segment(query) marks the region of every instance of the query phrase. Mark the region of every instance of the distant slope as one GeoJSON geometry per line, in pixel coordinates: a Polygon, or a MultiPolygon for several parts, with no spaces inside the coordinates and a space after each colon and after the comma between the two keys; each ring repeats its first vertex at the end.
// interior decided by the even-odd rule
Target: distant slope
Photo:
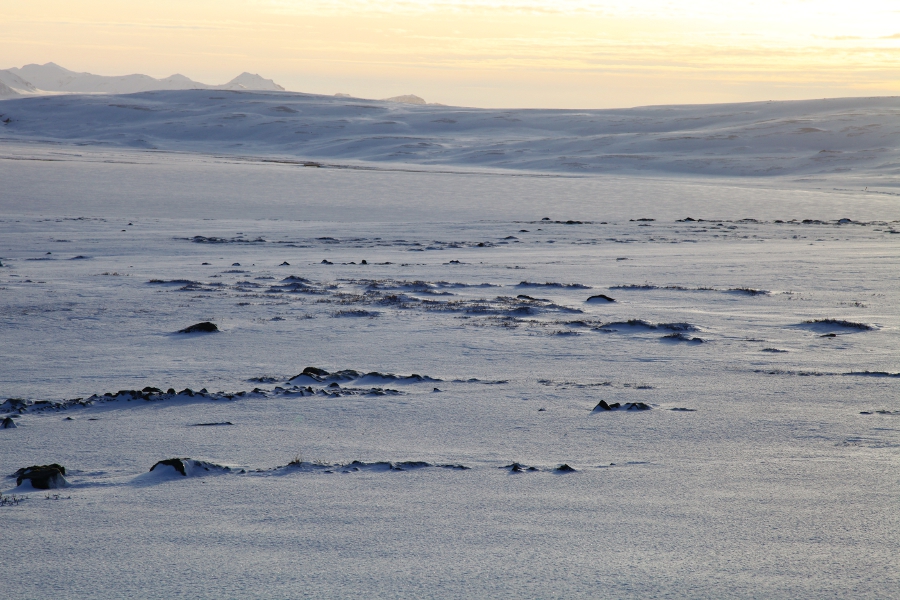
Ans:
{"type": "Polygon", "coordinates": [[[120,76],[104,76],[71,71],[51,62],[43,65],[30,64],[20,68],[13,68],[0,72],[0,81],[13,88],[18,87],[4,78],[2,74],[7,73],[29,86],[32,93],[39,90],[55,92],[125,94],[156,90],[222,89],[241,90],[283,91],[284,89],[273,81],[250,73],[243,73],[226,84],[218,85],[210,85],[194,81],[182,75],[177,74],[161,79],[139,74],[120,76]]]}
{"type": "Polygon", "coordinates": [[[663,106],[615,110],[499,110],[420,105],[293,93],[196,90],[148,92],[121,96],[63,95],[3,100],[0,109],[12,122],[0,127],[0,137],[9,140],[39,140],[113,146],[331,161],[520,169],[548,172],[592,173],[642,172],[745,176],[873,172],[882,175],[900,175],[900,98],[865,98],[710,105],[663,106]]]}
{"type": "Polygon", "coordinates": [[[5,70],[0,70],[0,82],[4,87],[6,91],[0,91],[0,95],[6,93],[11,96],[22,94],[36,93],[37,90],[30,82],[26,81],[11,71],[5,70]]]}
{"type": "Polygon", "coordinates": [[[19,92],[11,88],[0,80],[0,99],[3,99],[20,96],[19,92]]]}

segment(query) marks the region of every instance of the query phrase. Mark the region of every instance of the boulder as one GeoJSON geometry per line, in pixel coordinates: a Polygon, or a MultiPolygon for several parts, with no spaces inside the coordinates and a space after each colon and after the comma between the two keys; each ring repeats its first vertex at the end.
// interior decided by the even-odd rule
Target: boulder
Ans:
{"type": "Polygon", "coordinates": [[[65,478],[65,468],[57,464],[49,465],[37,465],[23,468],[16,471],[17,485],[21,485],[26,481],[30,482],[31,486],[36,489],[58,489],[69,485],[65,478]]]}
{"type": "Polygon", "coordinates": [[[599,294],[591,296],[587,299],[587,302],[617,302],[609,296],[603,294],[599,294]]]}
{"type": "Polygon", "coordinates": [[[7,429],[16,428],[17,426],[14,420],[10,417],[5,417],[0,424],[0,429],[7,429]]]}
{"type": "Polygon", "coordinates": [[[162,460],[156,463],[151,467],[150,472],[154,471],[158,466],[171,466],[183,476],[187,476],[184,461],[189,460],[189,459],[174,458],[162,460]]]}
{"type": "Polygon", "coordinates": [[[209,322],[202,322],[190,326],[178,331],[178,333],[187,333],[210,332],[218,332],[219,330],[217,326],[213,323],[209,322]]]}

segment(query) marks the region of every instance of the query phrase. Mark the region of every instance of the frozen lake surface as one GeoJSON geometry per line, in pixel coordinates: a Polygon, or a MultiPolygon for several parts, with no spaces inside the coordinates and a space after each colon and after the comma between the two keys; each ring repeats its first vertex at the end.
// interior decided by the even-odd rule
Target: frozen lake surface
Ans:
{"type": "Polygon", "coordinates": [[[897,276],[900,212],[891,177],[878,169],[781,178],[711,177],[707,172],[588,175],[565,170],[470,170],[392,161],[319,168],[262,160],[263,153],[162,152],[21,137],[0,143],[0,415],[17,426],[0,430],[0,474],[49,463],[64,464],[69,487],[42,492],[4,478],[0,491],[28,499],[1,507],[10,597],[441,597],[563,598],[892,597],[898,588],[900,425],[897,276]],[[176,333],[207,320],[218,325],[215,333],[176,333]],[[186,475],[155,462],[182,456],[186,475]]]}

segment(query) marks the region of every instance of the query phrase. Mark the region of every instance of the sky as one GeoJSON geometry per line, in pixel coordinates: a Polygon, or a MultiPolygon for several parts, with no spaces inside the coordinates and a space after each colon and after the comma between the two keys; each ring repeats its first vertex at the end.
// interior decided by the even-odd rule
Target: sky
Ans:
{"type": "Polygon", "coordinates": [[[0,69],[50,61],[70,69],[108,75],[142,73],[162,78],[177,72],[204,83],[224,83],[245,70],[272,79],[290,90],[324,94],[347,93],[367,99],[415,93],[430,102],[479,107],[605,108],[646,105],[731,102],[853,96],[900,95],[900,0],[715,0],[558,0],[554,2],[531,0],[81,0],[0,0],[0,69]]]}

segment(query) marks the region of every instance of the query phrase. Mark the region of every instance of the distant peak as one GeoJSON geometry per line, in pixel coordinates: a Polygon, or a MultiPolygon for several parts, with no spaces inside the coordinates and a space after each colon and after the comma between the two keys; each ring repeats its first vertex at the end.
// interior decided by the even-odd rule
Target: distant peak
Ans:
{"type": "Polygon", "coordinates": [[[420,97],[412,94],[406,94],[408,95],[403,95],[387,98],[384,100],[386,101],[418,105],[425,105],[426,101],[420,97]]]}
{"type": "Polygon", "coordinates": [[[237,89],[259,90],[264,91],[284,91],[283,87],[277,84],[272,79],[266,79],[259,75],[247,72],[243,72],[222,87],[226,88],[237,89]]]}

